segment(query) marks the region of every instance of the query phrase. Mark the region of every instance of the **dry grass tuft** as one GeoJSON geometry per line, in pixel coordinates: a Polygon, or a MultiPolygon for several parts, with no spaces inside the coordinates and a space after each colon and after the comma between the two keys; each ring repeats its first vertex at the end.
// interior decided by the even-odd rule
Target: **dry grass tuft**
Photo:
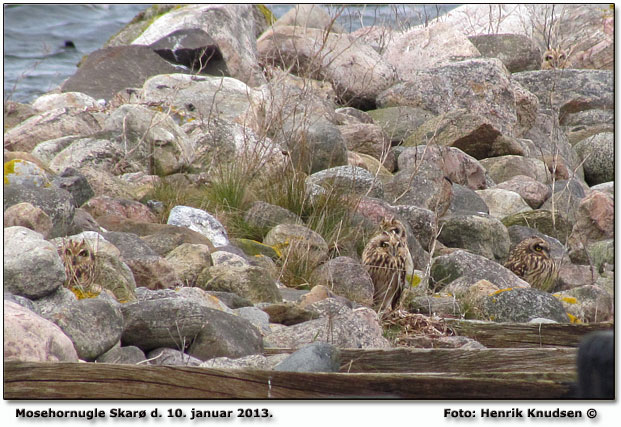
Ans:
{"type": "Polygon", "coordinates": [[[382,326],[388,338],[393,345],[398,345],[407,346],[409,341],[413,338],[425,337],[430,338],[438,338],[457,335],[455,331],[447,326],[443,319],[435,317],[431,317],[421,314],[408,312],[403,310],[397,309],[385,314],[382,319],[382,326]]]}

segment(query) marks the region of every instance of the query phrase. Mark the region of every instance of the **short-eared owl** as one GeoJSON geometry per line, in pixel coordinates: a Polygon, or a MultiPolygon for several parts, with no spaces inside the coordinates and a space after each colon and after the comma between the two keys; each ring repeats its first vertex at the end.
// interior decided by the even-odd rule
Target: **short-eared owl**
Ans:
{"type": "Polygon", "coordinates": [[[366,245],[362,254],[362,261],[370,275],[374,285],[374,307],[378,312],[382,312],[392,309],[398,301],[405,286],[407,248],[394,232],[382,232],[371,239],[366,245]]]}
{"type": "Polygon", "coordinates": [[[380,224],[380,229],[385,232],[394,233],[398,238],[404,242],[408,241],[407,240],[406,231],[404,224],[393,216],[390,216],[383,218],[380,224]]]}
{"type": "Polygon", "coordinates": [[[558,46],[559,47],[547,49],[543,56],[541,67],[542,70],[559,69],[563,69],[568,67],[568,62],[569,52],[565,50],[558,46]]]}
{"type": "Polygon", "coordinates": [[[389,216],[382,219],[380,226],[381,231],[395,234],[400,241],[404,248],[407,253],[406,260],[406,274],[412,276],[414,268],[413,261],[411,254],[409,250],[407,234],[406,228],[402,222],[397,219],[393,216],[389,216]]]}
{"type": "Polygon", "coordinates": [[[544,239],[537,237],[530,237],[521,241],[511,252],[504,266],[526,281],[533,287],[545,291],[551,290],[557,277],[557,269],[555,263],[550,254],[550,245],[544,239]]]}
{"type": "Polygon", "coordinates": [[[84,240],[79,241],[75,240],[64,240],[61,247],[57,250],[64,264],[67,278],[65,286],[70,289],[77,287],[84,290],[90,287],[93,283],[95,272],[95,259],[92,251],[88,243],[84,240]]]}

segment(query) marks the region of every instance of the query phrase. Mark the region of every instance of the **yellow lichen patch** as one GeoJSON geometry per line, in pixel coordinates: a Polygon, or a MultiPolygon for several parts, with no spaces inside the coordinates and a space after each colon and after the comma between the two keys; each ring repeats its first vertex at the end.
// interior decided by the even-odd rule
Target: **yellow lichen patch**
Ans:
{"type": "Polygon", "coordinates": [[[514,289],[515,288],[503,288],[505,289],[500,289],[490,294],[490,296],[492,295],[496,295],[506,291],[510,291],[514,289]]]}
{"type": "Polygon", "coordinates": [[[571,323],[574,324],[581,324],[583,323],[580,319],[573,315],[569,313],[566,313],[569,318],[571,323]]]}
{"type": "Polygon", "coordinates": [[[250,239],[240,238],[234,240],[238,247],[240,247],[245,254],[256,257],[265,256],[269,257],[273,259],[281,257],[281,253],[274,248],[273,246],[265,244],[256,240],[250,239]]]}
{"type": "Polygon", "coordinates": [[[149,108],[154,111],[164,114],[168,115],[174,120],[176,124],[180,125],[180,126],[190,121],[190,118],[187,113],[183,110],[171,105],[171,106],[156,105],[149,108]]]}
{"type": "Polygon", "coordinates": [[[99,292],[95,292],[85,291],[83,289],[76,287],[74,287],[70,289],[76,296],[79,300],[95,297],[99,295],[99,292]]]}
{"type": "Polygon", "coordinates": [[[15,172],[15,168],[16,162],[20,162],[22,160],[15,159],[8,162],[4,163],[4,176],[3,181],[4,185],[5,185],[9,184],[8,177],[8,175],[14,174],[15,172]]]}
{"type": "Polygon", "coordinates": [[[21,182],[19,177],[27,177],[27,180],[35,185],[47,188],[51,186],[51,184],[45,175],[45,171],[37,164],[24,159],[13,159],[4,163],[4,176],[3,181],[4,185],[9,185],[11,182],[11,176],[15,176],[14,180],[17,183],[21,182]]]}
{"type": "Polygon", "coordinates": [[[422,279],[416,275],[414,274],[412,275],[406,275],[406,282],[410,284],[411,287],[416,287],[420,284],[422,279]]]}
{"type": "Polygon", "coordinates": [[[554,294],[552,295],[561,301],[570,304],[577,304],[578,302],[577,298],[568,296],[562,296],[559,294],[554,294]]]}
{"type": "Polygon", "coordinates": [[[276,244],[274,245],[267,245],[269,246],[276,252],[279,258],[283,258],[282,249],[288,247],[290,243],[289,241],[284,241],[286,242],[276,244]]]}

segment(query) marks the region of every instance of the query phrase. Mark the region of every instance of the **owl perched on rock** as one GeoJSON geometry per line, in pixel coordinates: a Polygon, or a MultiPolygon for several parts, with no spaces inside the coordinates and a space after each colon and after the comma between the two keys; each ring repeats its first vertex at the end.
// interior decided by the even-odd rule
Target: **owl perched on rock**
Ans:
{"type": "Polygon", "coordinates": [[[93,252],[87,242],[83,240],[79,241],[75,240],[65,240],[58,249],[59,254],[64,264],[67,278],[65,284],[68,289],[78,288],[83,291],[90,291],[95,277],[95,260],[93,252]]]}
{"type": "Polygon", "coordinates": [[[511,252],[504,266],[521,278],[529,283],[533,287],[545,291],[551,290],[557,277],[557,269],[554,261],[550,254],[550,245],[544,239],[537,237],[530,237],[521,241],[511,252]]]}
{"type": "Polygon", "coordinates": [[[559,69],[563,69],[568,67],[568,62],[569,52],[565,50],[558,46],[559,47],[547,49],[543,56],[542,61],[541,68],[542,70],[559,69]]]}
{"type": "Polygon", "coordinates": [[[364,265],[369,273],[374,284],[374,307],[378,312],[382,312],[392,309],[398,301],[405,286],[406,268],[406,260],[409,254],[407,250],[407,246],[403,242],[395,233],[384,231],[372,238],[365,247],[362,254],[362,261],[364,265]]]}
{"type": "Polygon", "coordinates": [[[414,268],[413,261],[408,245],[408,241],[406,228],[402,222],[398,220],[393,216],[388,216],[390,217],[383,218],[380,224],[381,231],[395,234],[395,236],[399,239],[405,250],[407,252],[406,257],[406,274],[412,276],[414,268]]]}

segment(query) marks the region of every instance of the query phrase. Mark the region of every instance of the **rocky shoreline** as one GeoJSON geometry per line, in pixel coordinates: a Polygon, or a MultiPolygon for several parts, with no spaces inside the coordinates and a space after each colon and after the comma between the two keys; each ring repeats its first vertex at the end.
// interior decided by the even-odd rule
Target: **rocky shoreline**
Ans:
{"type": "Polygon", "coordinates": [[[520,29],[516,22],[534,22],[547,6],[520,7],[507,13],[493,34],[483,28],[484,5],[465,5],[426,25],[401,31],[375,25],[348,34],[319,6],[299,5],[274,23],[268,8],[254,5],[155,6],[142,13],[99,50],[84,58],[75,74],[58,88],[27,105],[9,101],[4,104],[4,360],[105,362],[289,370],[338,371],[339,348],[390,348],[406,341],[424,347],[484,348],[478,341],[448,333],[417,341],[406,334],[422,337],[431,330],[411,325],[440,325],[444,317],[506,322],[591,323],[614,319],[614,94],[610,16],[598,5],[565,6],[564,14],[552,22],[559,40],[546,40],[534,28],[520,29]],[[397,314],[389,322],[373,310],[373,283],[359,255],[385,217],[397,217],[405,226],[414,269],[397,314]],[[530,235],[544,238],[560,270],[551,292],[535,289],[503,266],[512,248],[530,235]],[[572,46],[568,68],[540,70],[544,45],[563,40],[572,46]],[[265,348],[301,349],[294,354],[264,356],[265,348]],[[579,40],[561,35],[580,23],[579,40]]]}

